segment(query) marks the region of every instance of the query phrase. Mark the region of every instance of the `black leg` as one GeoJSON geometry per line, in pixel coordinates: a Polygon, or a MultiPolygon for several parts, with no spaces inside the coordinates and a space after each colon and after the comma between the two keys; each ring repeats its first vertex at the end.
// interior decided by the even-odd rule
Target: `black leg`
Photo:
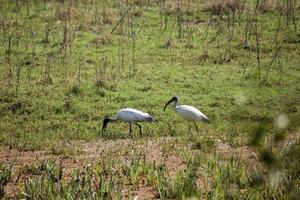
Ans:
{"type": "Polygon", "coordinates": [[[130,127],[130,133],[132,133],[132,128],[131,123],[129,123],[130,127]]]}
{"type": "Polygon", "coordinates": [[[196,124],[196,122],[194,122],[195,127],[198,133],[199,133],[198,128],[196,124]]]}
{"type": "Polygon", "coordinates": [[[188,129],[190,132],[190,123],[188,122],[187,121],[188,125],[188,129]]]}
{"type": "Polygon", "coordinates": [[[141,125],[138,124],[138,123],[134,123],[139,127],[140,131],[140,134],[142,134],[142,130],[141,125]]]}

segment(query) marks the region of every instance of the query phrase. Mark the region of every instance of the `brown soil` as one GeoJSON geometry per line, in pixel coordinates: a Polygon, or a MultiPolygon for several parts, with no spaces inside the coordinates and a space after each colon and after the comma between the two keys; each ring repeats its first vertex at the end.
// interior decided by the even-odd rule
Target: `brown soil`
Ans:
{"type": "MultiPolygon", "coordinates": [[[[48,151],[21,151],[16,149],[0,148],[0,161],[6,164],[12,162],[14,163],[13,179],[5,188],[6,196],[10,198],[16,198],[16,194],[18,193],[17,182],[20,180],[25,181],[30,175],[23,171],[24,167],[39,164],[46,160],[53,160],[62,166],[65,178],[69,178],[73,169],[80,169],[89,164],[93,165],[98,163],[109,156],[121,161],[129,161],[133,152],[135,156],[137,153],[144,157],[149,164],[154,162],[158,165],[165,165],[172,176],[174,174],[180,170],[184,169],[185,166],[181,158],[177,155],[163,155],[161,147],[161,143],[162,139],[158,139],[153,141],[136,141],[129,139],[125,139],[123,140],[112,140],[92,142],[78,141],[69,143],[59,144],[58,147],[62,146],[66,149],[71,149],[71,152],[59,154],[48,151]]],[[[138,199],[151,199],[155,198],[155,194],[154,189],[146,185],[142,185],[131,189],[133,195],[138,196],[138,199]]]]}
{"type": "MultiPolygon", "coordinates": [[[[78,141],[58,144],[58,149],[62,147],[65,151],[60,152],[62,153],[53,152],[53,150],[45,151],[21,151],[16,149],[0,148],[0,162],[6,164],[12,162],[14,163],[13,176],[11,182],[6,185],[5,190],[6,196],[10,198],[16,198],[15,195],[19,193],[18,188],[18,182],[23,182],[31,175],[26,173],[26,166],[30,166],[39,164],[48,159],[53,160],[62,166],[64,176],[69,179],[71,172],[75,169],[80,169],[89,164],[94,165],[104,160],[105,158],[110,157],[117,161],[126,162],[130,162],[132,155],[138,155],[149,163],[151,164],[155,162],[156,165],[164,165],[167,169],[170,175],[173,176],[178,172],[186,168],[186,164],[179,155],[180,149],[178,143],[177,149],[170,150],[166,153],[163,149],[164,144],[174,142],[172,138],[151,138],[153,139],[139,140],[128,139],[116,140],[101,140],[94,142],[78,141]]],[[[221,156],[222,160],[226,160],[232,157],[235,159],[241,160],[250,166],[261,167],[254,148],[248,146],[234,147],[230,146],[229,144],[218,141],[215,147],[216,153],[221,156]]],[[[154,189],[143,182],[136,187],[129,186],[121,192],[126,196],[130,195],[139,199],[154,199],[158,197],[154,189]]],[[[199,176],[196,183],[198,187],[205,189],[207,186],[207,177],[199,176]]],[[[292,144],[297,138],[293,136],[288,136],[286,141],[285,141],[279,146],[286,146],[292,144]]]]}

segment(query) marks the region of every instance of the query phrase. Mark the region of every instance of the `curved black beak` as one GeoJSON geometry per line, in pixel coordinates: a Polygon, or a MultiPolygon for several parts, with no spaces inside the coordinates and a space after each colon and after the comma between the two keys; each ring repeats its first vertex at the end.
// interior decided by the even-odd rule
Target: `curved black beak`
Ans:
{"type": "Polygon", "coordinates": [[[104,133],[108,123],[109,123],[110,119],[108,118],[106,118],[103,120],[102,133],[104,133]]]}
{"type": "Polygon", "coordinates": [[[165,111],[166,107],[172,102],[176,100],[173,98],[172,99],[168,101],[165,105],[163,110],[165,111]]]}

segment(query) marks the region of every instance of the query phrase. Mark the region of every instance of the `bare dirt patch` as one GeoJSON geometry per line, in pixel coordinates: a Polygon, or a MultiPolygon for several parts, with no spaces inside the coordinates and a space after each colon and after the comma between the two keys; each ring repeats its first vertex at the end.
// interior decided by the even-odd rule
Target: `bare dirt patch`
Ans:
{"type": "MultiPolygon", "coordinates": [[[[42,164],[45,160],[52,160],[62,166],[64,177],[67,178],[71,177],[71,172],[75,169],[81,170],[88,165],[95,165],[100,162],[105,161],[106,158],[111,158],[120,163],[129,162],[133,156],[137,156],[141,159],[145,159],[146,163],[158,165],[164,165],[167,169],[170,175],[173,176],[178,172],[185,169],[187,165],[184,160],[180,157],[178,150],[171,149],[166,151],[164,145],[172,147],[170,144],[174,143],[173,138],[148,138],[139,140],[128,139],[116,140],[101,140],[89,142],[83,141],[75,141],[58,144],[58,149],[61,148],[64,150],[53,153],[53,150],[29,151],[21,151],[16,149],[0,148],[0,162],[5,163],[14,163],[13,176],[11,181],[5,187],[6,197],[14,198],[18,191],[18,184],[25,181],[31,176],[25,167],[42,164]]],[[[215,147],[216,152],[222,159],[227,160],[232,157],[244,162],[249,166],[260,167],[260,162],[257,156],[254,148],[248,146],[234,147],[226,143],[219,141],[215,147]]],[[[148,185],[143,182],[136,187],[129,186],[122,191],[125,195],[138,196],[139,199],[151,199],[156,198],[156,191],[148,185]]],[[[206,189],[207,185],[207,178],[204,176],[199,176],[196,182],[198,187],[206,189]]],[[[279,145],[287,146],[295,141],[296,137],[292,136],[288,136],[286,141],[279,145]]]]}
{"type": "Polygon", "coordinates": [[[123,190],[122,193],[123,199],[128,199],[130,198],[142,200],[152,199],[156,199],[157,193],[152,187],[145,185],[140,185],[137,187],[129,187],[123,190]]]}
{"type": "Polygon", "coordinates": [[[248,146],[243,146],[235,148],[226,143],[219,143],[218,145],[217,143],[216,149],[217,153],[226,159],[233,157],[234,158],[245,161],[250,164],[258,165],[259,163],[259,161],[254,149],[252,147],[248,146]]]}
{"type": "MultiPolygon", "coordinates": [[[[175,174],[186,167],[182,159],[177,154],[164,155],[162,149],[162,143],[165,139],[141,140],[124,139],[120,140],[100,140],[95,142],[77,141],[58,144],[58,149],[62,148],[63,149],[72,150],[67,153],[64,150],[53,153],[53,150],[45,151],[21,151],[16,149],[0,148],[0,162],[7,163],[14,163],[13,177],[10,183],[6,185],[5,190],[6,196],[13,199],[17,193],[18,195],[18,182],[25,182],[31,175],[25,170],[27,166],[39,165],[46,160],[53,160],[63,168],[63,173],[65,178],[69,178],[71,176],[71,172],[75,169],[81,170],[84,166],[97,164],[105,159],[105,158],[110,157],[117,161],[126,162],[130,161],[132,155],[139,155],[145,159],[149,163],[154,163],[157,165],[165,165],[171,175],[175,174]]],[[[156,194],[155,195],[154,189],[146,185],[142,185],[136,188],[131,188],[133,193],[131,195],[139,196],[139,199],[154,199],[156,194]]]]}

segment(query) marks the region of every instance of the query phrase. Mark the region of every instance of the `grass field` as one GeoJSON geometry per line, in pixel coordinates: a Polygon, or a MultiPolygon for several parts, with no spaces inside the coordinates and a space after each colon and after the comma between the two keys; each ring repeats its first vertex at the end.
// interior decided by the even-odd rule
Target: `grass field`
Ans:
{"type": "Polygon", "coordinates": [[[9,199],[136,199],[239,199],[297,199],[300,195],[300,153],[299,134],[300,128],[300,62],[299,1],[287,0],[244,1],[226,0],[222,1],[186,0],[155,0],[109,1],[105,0],[31,1],[0,1],[0,86],[0,198],[9,199]],[[155,123],[142,123],[144,133],[140,135],[135,125],[133,134],[129,134],[129,125],[122,122],[109,124],[105,134],[101,131],[103,117],[114,115],[118,110],[127,107],[135,108],[151,114],[155,119],[155,123]],[[163,112],[164,104],[174,95],[180,96],[179,103],[195,106],[210,118],[210,124],[198,123],[199,133],[193,128],[189,131],[187,123],[170,108],[163,112]]]}

